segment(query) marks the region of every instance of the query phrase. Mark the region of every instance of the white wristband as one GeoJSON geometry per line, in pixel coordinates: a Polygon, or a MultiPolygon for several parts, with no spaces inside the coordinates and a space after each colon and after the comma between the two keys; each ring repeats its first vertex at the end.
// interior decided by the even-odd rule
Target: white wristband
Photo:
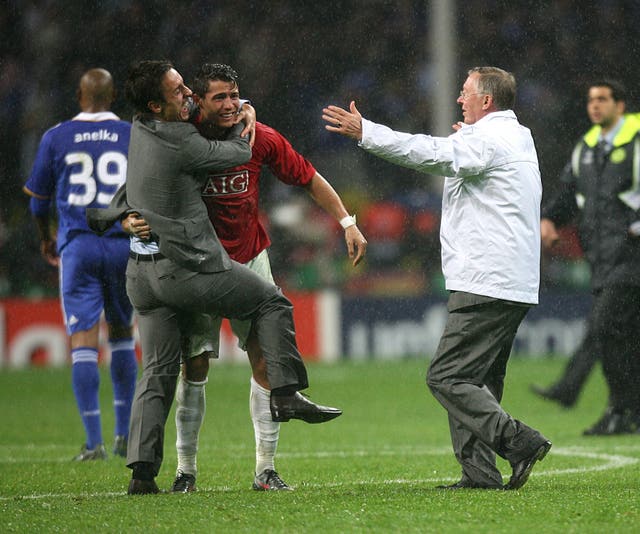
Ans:
{"type": "Polygon", "coordinates": [[[347,216],[340,220],[339,222],[343,229],[347,230],[346,229],[354,225],[356,225],[356,217],[357,216],[353,215],[351,216],[347,216]]]}

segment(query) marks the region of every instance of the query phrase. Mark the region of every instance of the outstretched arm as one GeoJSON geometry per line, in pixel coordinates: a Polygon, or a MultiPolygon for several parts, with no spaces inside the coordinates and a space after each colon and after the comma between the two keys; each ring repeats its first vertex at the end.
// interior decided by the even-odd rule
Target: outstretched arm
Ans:
{"type": "Polygon", "coordinates": [[[354,101],[350,102],[350,112],[337,106],[331,105],[323,109],[323,113],[322,117],[328,124],[324,126],[326,130],[338,133],[347,137],[353,138],[359,142],[362,138],[362,116],[357,109],[354,101]]]}

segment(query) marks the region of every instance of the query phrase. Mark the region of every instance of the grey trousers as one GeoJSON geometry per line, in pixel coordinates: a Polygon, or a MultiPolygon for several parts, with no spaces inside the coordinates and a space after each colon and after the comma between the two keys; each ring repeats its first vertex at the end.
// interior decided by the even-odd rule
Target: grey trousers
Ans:
{"type": "Polygon", "coordinates": [[[449,316],[435,356],[428,371],[427,384],[434,396],[448,412],[451,439],[455,455],[462,468],[462,478],[484,486],[501,486],[503,482],[501,474],[496,466],[496,453],[513,463],[525,458],[534,452],[545,440],[539,433],[506,413],[500,405],[508,360],[517,329],[528,311],[529,306],[463,292],[452,292],[448,304],[449,316]]]}
{"type": "Polygon", "coordinates": [[[154,261],[139,261],[130,259],[127,268],[127,292],[136,312],[142,350],[142,375],[137,383],[131,415],[127,461],[128,466],[136,462],[151,462],[157,476],[163,457],[164,427],[174,398],[181,357],[181,335],[194,313],[206,312],[230,318],[251,320],[267,364],[267,375],[272,389],[289,386],[299,390],[308,387],[306,370],[297,348],[292,313],[292,305],[277,287],[241,264],[232,261],[232,270],[215,273],[198,273],[186,270],[167,258],[154,261]]]}

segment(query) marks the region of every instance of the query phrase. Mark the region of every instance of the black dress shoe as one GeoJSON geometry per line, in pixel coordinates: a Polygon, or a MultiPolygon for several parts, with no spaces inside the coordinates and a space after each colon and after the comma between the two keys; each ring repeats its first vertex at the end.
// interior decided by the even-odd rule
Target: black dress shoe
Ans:
{"type": "Polygon", "coordinates": [[[557,403],[566,408],[570,408],[575,404],[576,400],[575,398],[570,398],[567,394],[563,395],[554,388],[555,387],[545,388],[534,384],[530,385],[530,390],[535,394],[546,400],[549,400],[557,403]]]}
{"type": "Polygon", "coordinates": [[[546,455],[552,446],[551,442],[547,440],[537,448],[533,454],[517,462],[511,464],[513,471],[512,475],[508,483],[504,487],[505,490],[516,490],[521,488],[526,483],[533,468],[536,462],[542,460],[546,455]]]}
{"type": "Polygon", "coordinates": [[[299,419],[309,423],[322,423],[333,419],[343,414],[341,409],[319,405],[314,403],[298,392],[294,394],[287,396],[275,396],[272,394],[270,398],[270,409],[273,422],[285,422],[291,419],[299,419]]]}
{"type": "Polygon", "coordinates": [[[149,480],[131,479],[129,485],[127,493],[130,495],[135,495],[156,494],[160,492],[155,480],[149,480]]]}
{"type": "Polygon", "coordinates": [[[591,427],[582,432],[584,436],[598,436],[615,435],[633,433],[635,429],[635,424],[632,416],[629,411],[619,410],[609,407],[598,421],[591,427]]]}
{"type": "Polygon", "coordinates": [[[501,490],[505,488],[501,485],[485,485],[477,483],[467,479],[462,479],[455,483],[448,485],[440,485],[436,486],[436,489],[447,490],[474,489],[482,489],[501,490]]]}

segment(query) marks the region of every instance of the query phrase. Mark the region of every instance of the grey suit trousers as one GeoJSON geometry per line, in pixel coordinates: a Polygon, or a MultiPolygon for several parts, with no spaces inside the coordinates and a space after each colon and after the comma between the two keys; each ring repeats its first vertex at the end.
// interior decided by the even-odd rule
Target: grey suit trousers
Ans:
{"type": "Polygon", "coordinates": [[[452,292],[448,304],[449,316],[435,356],[427,373],[427,383],[434,396],[448,412],[451,439],[455,455],[462,468],[462,478],[484,486],[501,486],[503,482],[501,474],[496,466],[496,453],[514,463],[532,454],[545,439],[536,431],[510,416],[500,407],[507,364],[517,330],[529,309],[527,305],[461,292],[452,292]]]}
{"type": "Polygon", "coordinates": [[[163,258],[154,261],[141,261],[130,259],[127,268],[127,292],[136,310],[139,331],[143,350],[142,375],[136,386],[131,418],[127,460],[128,466],[136,462],[152,462],[156,476],[163,458],[164,428],[174,397],[181,358],[181,332],[194,313],[206,312],[230,318],[251,320],[267,363],[267,375],[272,388],[291,386],[298,390],[308,387],[307,374],[296,345],[291,304],[278,288],[241,264],[233,261],[231,270],[214,273],[203,273],[188,271],[169,259],[163,258]]]}

